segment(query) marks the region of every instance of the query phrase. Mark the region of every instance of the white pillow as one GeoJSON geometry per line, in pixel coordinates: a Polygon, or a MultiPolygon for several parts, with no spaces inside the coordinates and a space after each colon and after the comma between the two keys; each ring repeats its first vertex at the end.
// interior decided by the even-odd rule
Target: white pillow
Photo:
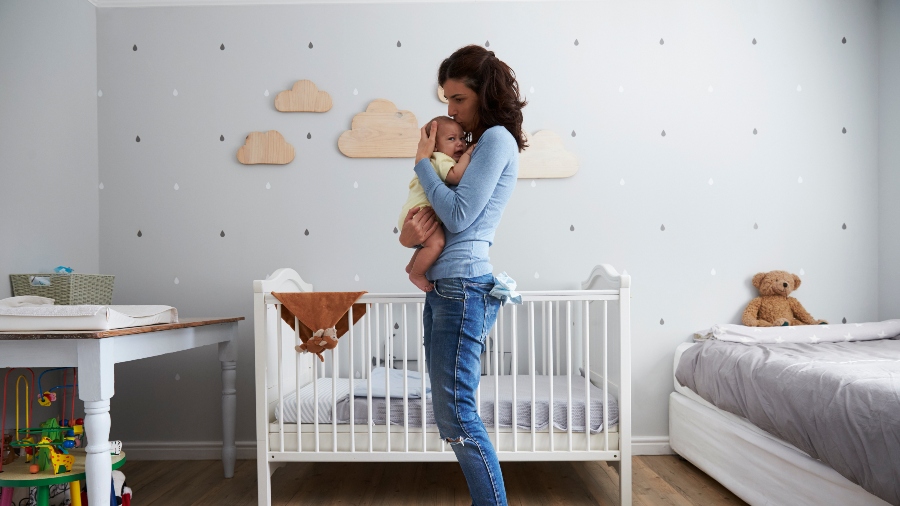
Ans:
{"type": "MultiPolygon", "coordinates": [[[[372,385],[372,398],[384,398],[386,390],[385,387],[385,373],[386,369],[383,367],[376,367],[370,372],[370,376],[372,385]]],[[[408,397],[414,399],[422,397],[422,375],[420,372],[411,370],[407,372],[407,381],[408,397]]],[[[390,369],[390,382],[391,398],[403,398],[403,371],[396,369],[390,369]]],[[[363,397],[368,396],[368,386],[366,382],[358,380],[354,382],[354,396],[363,397]]],[[[430,395],[431,391],[430,380],[427,374],[425,375],[426,396],[430,395]]]]}

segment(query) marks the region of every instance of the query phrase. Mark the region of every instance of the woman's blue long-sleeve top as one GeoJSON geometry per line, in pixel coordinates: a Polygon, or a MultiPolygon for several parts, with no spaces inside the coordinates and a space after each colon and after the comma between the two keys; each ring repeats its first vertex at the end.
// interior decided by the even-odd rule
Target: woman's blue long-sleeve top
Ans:
{"type": "Polygon", "coordinates": [[[449,278],[470,278],[492,273],[488,251],[493,242],[497,226],[516,183],[518,170],[518,148],[516,140],[504,126],[494,126],[484,131],[471,156],[471,160],[458,186],[450,187],[440,180],[427,157],[415,165],[415,171],[434,210],[443,223],[445,231],[445,246],[440,256],[425,275],[430,280],[449,278]]]}

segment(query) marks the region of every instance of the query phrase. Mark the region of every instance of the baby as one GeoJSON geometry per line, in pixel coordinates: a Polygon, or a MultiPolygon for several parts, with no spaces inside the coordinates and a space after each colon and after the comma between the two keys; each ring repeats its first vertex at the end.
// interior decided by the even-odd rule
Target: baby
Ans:
{"type": "MultiPolygon", "coordinates": [[[[458,185],[469,163],[474,144],[467,149],[462,127],[450,117],[440,115],[427,123],[426,132],[430,137],[432,121],[437,123],[437,131],[434,152],[430,160],[440,179],[449,185],[458,185]]],[[[426,292],[433,290],[433,286],[427,279],[425,274],[438,258],[444,247],[445,239],[442,227],[437,227],[435,231],[417,248],[406,268],[410,280],[420,289],[426,292]]],[[[430,204],[420,183],[418,177],[414,177],[409,184],[409,194],[400,214],[398,229],[402,227],[409,211],[414,208],[429,206],[430,204]]]]}

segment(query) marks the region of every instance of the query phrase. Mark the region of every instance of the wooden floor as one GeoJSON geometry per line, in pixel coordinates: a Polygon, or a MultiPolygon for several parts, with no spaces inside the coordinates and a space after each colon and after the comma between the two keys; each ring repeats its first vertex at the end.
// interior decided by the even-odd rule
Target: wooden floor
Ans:
{"type": "MultiPolygon", "coordinates": [[[[292,463],[273,474],[273,505],[400,505],[413,504],[470,506],[471,502],[463,475],[457,463],[292,463]]],[[[134,506],[159,505],[254,505],[257,499],[255,460],[237,461],[234,479],[224,479],[221,463],[216,461],[129,461],[122,467],[127,483],[133,490],[134,506]]],[[[511,462],[501,464],[510,505],[618,505],[618,475],[614,469],[602,462],[548,462],[532,463],[511,462]]],[[[745,503],[688,462],[675,456],[643,456],[634,458],[634,505],[740,505],[745,503]]]]}

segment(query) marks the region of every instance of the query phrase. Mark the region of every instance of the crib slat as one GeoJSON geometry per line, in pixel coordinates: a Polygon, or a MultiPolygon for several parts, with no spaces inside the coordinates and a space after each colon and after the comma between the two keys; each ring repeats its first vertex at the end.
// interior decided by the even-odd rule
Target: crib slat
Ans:
{"type": "MultiPolygon", "coordinates": [[[[372,377],[371,373],[367,373],[367,415],[368,437],[368,452],[373,452],[373,425],[372,402],[372,377]]],[[[377,305],[368,304],[368,309],[366,317],[366,359],[368,363],[368,357],[372,357],[372,338],[373,340],[371,322],[373,311],[377,312],[377,305]]],[[[367,363],[366,370],[369,371],[371,366],[367,363]]],[[[375,352],[377,356],[377,344],[375,352]]]]}
{"type": "Polygon", "coordinates": [[[511,310],[511,336],[512,340],[511,345],[512,349],[511,368],[511,373],[513,381],[512,404],[512,414],[513,452],[517,452],[518,448],[517,407],[517,374],[518,370],[517,363],[518,359],[517,354],[517,310],[516,305],[512,305],[511,310]]]}
{"type": "Polygon", "coordinates": [[[604,450],[609,451],[609,435],[608,412],[609,393],[608,386],[608,322],[608,302],[604,300],[603,311],[603,320],[604,324],[603,329],[603,393],[604,397],[602,401],[603,405],[603,419],[602,419],[604,438],[604,450]]]}
{"type": "Polygon", "coordinates": [[[553,302],[547,302],[548,307],[546,325],[549,340],[547,348],[548,352],[548,361],[550,365],[549,378],[549,402],[548,419],[549,425],[548,429],[549,433],[549,440],[550,452],[554,451],[554,418],[555,412],[554,389],[553,353],[553,335],[552,331],[553,319],[553,302]]]}
{"type": "Polygon", "coordinates": [[[356,449],[355,444],[355,440],[356,428],[354,406],[354,379],[355,375],[354,350],[354,322],[353,307],[352,304],[348,312],[349,342],[349,361],[350,365],[348,377],[349,381],[350,409],[350,426],[351,424],[350,449],[351,453],[355,453],[356,449]]]}
{"type": "Polygon", "coordinates": [[[316,356],[312,357],[313,366],[314,408],[314,431],[315,447],[314,451],[319,454],[320,450],[320,442],[319,437],[320,433],[319,420],[319,393],[318,386],[319,372],[318,370],[319,362],[316,356]]]}
{"type": "Polygon", "coordinates": [[[503,305],[498,309],[498,316],[496,324],[499,329],[499,354],[500,360],[497,374],[500,375],[505,374],[504,361],[503,359],[504,355],[504,333],[502,313],[503,313],[503,305]]]}
{"type": "Polygon", "coordinates": [[[572,321],[572,314],[571,301],[566,301],[566,360],[567,382],[567,425],[568,451],[573,451],[572,402],[572,337],[571,333],[572,321]]]}
{"type": "Polygon", "coordinates": [[[393,303],[388,303],[386,308],[385,323],[385,329],[386,333],[385,338],[385,414],[386,452],[391,452],[391,406],[390,373],[393,368],[393,327],[391,324],[393,321],[393,303]]]}
{"type": "Polygon", "coordinates": [[[542,301],[541,306],[541,339],[542,361],[542,366],[541,371],[543,375],[548,375],[548,356],[547,321],[547,309],[548,301],[542,301]]]}
{"type": "MultiPolygon", "coordinates": [[[[299,389],[300,389],[302,366],[301,367],[302,359],[301,361],[302,354],[298,353],[295,353],[295,360],[296,364],[295,371],[295,390],[297,397],[297,417],[296,421],[298,429],[298,447],[297,451],[298,453],[302,452],[302,441],[299,437],[299,428],[301,427],[302,417],[300,412],[299,389]]],[[[299,320],[295,315],[294,320],[294,340],[293,342],[295,346],[300,343],[299,330],[299,320]]]]}
{"type": "MultiPolygon", "coordinates": [[[[500,443],[499,422],[499,406],[500,402],[499,387],[499,382],[500,370],[498,366],[499,348],[495,345],[493,358],[495,367],[494,368],[495,373],[494,376],[494,418],[495,440],[498,447],[500,443]]],[[[495,325],[493,331],[496,345],[499,335],[497,325],[495,325]]]]}
{"type": "MultiPolygon", "coordinates": [[[[280,414],[279,419],[279,429],[280,451],[284,453],[284,420],[285,416],[284,405],[283,376],[283,342],[282,331],[281,304],[275,304],[276,316],[276,325],[278,368],[278,394],[279,410],[280,414]]],[[[298,415],[299,413],[299,401],[298,403],[298,415]]]]}
{"type": "Polygon", "coordinates": [[[332,452],[337,452],[337,422],[338,424],[336,413],[337,393],[336,389],[339,372],[339,363],[338,348],[332,349],[330,354],[332,359],[332,379],[331,402],[331,410],[332,416],[331,420],[332,434],[332,452]]]}
{"type": "Polygon", "coordinates": [[[536,369],[534,320],[534,302],[529,302],[529,323],[528,332],[529,354],[529,375],[531,382],[531,451],[536,452],[536,388],[535,381],[536,369]]]}
{"type": "Polygon", "coordinates": [[[402,327],[403,369],[403,417],[404,423],[403,427],[404,433],[404,452],[409,452],[409,408],[408,403],[409,399],[407,349],[408,344],[407,327],[407,313],[405,302],[402,306],[402,319],[403,323],[402,327]]]}
{"type": "Polygon", "coordinates": [[[423,315],[424,305],[420,303],[416,303],[417,315],[417,337],[419,345],[417,347],[418,362],[421,375],[421,423],[422,445],[422,452],[427,452],[427,433],[426,429],[427,423],[427,401],[426,378],[427,365],[426,363],[424,343],[424,324],[421,315],[423,315]]]}
{"type": "Polygon", "coordinates": [[[558,300],[554,305],[555,316],[555,327],[551,327],[551,334],[556,336],[555,345],[556,367],[557,375],[561,370],[561,363],[562,353],[561,348],[562,342],[560,338],[561,334],[559,331],[559,327],[561,323],[559,304],[558,300]]]}
{"type": "Polygon", "coordinates": [[[583,330],[583,359],[584,365],[583,365],[585,385],[585,415],[586,425],[585,429],[586,433],[586,451],[591,451],[591,441],[590,432],[591,428],[590,417],[591,412],[590,407],[590,347],[589,349],[590,335],[589,301],[583,301],[583,322],[582,326],[583,330]]]}

